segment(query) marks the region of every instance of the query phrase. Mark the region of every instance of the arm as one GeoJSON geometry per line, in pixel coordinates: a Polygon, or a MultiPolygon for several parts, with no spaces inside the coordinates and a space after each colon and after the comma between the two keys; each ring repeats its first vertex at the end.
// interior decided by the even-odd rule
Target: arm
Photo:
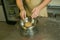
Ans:
{"type": "Polygon", "coordinates": [[[20,16],[23,20],[26,16],[26,12],[24,8],[22,0],[16,0],[16,3],[18,7],[20,10],[20,16]]]}
{"type": "Polygon", "coordinates": [[[48,6],[48,2],[49,4],[51,0],[43,0],[43,1],[39,6],[40,9],[44,8],[47,4],[48,6]]]}
{"type": "Polygon", "coordinates": [[[24,10],[24,8],[22,0],[16,0],[17,5],[20,10],[24,10]]]}
{"type": "Polygon", "coordinates": [[[47,4],[48,6],[48,3],[52,0],[43,0],[43,2],[32,10],[32,14],[33,13],[31,17],[34,18],[35,18],[40,14],[38,14],[47,4]]]}

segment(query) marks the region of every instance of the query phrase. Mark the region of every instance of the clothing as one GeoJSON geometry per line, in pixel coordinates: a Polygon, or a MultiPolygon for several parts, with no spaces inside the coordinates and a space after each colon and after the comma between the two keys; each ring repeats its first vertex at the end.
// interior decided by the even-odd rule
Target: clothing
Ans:
{"type": "MultiPolygon", "coordinates": [[[[42,2],[42,0],[24,0],[24,4],[26,11],[27,15],[30,16],[31,16],[32,12],[31,12],[33,8],[41,4],[42,2]]],[[[45,7],[39,12],[39,16],[46,17],[48,17],[47,11],[47,7],[45,7]]]]}

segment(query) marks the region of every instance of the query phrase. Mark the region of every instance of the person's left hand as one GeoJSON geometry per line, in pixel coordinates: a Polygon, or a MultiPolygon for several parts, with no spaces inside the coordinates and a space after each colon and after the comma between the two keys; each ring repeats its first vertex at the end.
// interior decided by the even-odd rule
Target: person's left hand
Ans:
{"type": "Polygon", "coordinates": [[[37,7],[35,7],[32,11],[32,15],[31,16],[32,18],[36,18],[39,14],[40,10],[39,6],[37,7]]]}

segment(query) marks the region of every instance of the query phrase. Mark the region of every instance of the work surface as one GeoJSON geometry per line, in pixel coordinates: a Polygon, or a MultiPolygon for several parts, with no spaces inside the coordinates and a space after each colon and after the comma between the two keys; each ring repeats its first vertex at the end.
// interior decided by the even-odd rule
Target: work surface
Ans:
{"type": "Polygon", "coordinates": [[[5,23],[7,22],[0,22],[0,40],[60,40],[60,22],[53,19],[47,18],[42,18],[38,19],[39,21],[37,24],[38,30],[39,28],[39,33],[36,34],[38,35],[33,36],[35,37],[29,38],[21,36],[20,35],[19,31],[17,30],[16,25],[9,25],[5,23]]]}

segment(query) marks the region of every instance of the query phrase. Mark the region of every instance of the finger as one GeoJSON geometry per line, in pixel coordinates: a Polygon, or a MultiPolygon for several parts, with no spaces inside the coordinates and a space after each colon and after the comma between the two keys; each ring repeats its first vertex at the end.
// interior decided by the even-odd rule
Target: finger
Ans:
{"type": "Polygon", "coordinates": [[[33,16],[33,18],[36,18],[38,16],[33,16]]]}
{"type": "Polygon", "coordinates": [[[33,13],[31,17],[34,18],[35,14],[33,13]]]}
{"type": "Polygon", "coordinates": [[[24,20],[24,15],[22,15],[22,19],[24,20]]]}
{"type": "Polygon", "coordinates": [[[36,18],[36,16],[31,17],[34,18],[36,18]]]}
{"type": "Polygon", "coordinates": [[[34,8],[32,11],[32,14],[35,10],[34,8]]]}
{"type": "Polygon", "coordinates": [[[33,14],[32,17],[32,18],[36,18],[38,15],[37,14],[33,14]]]}
{"type": "Polygon", "coordinates": [[[26,11],[23,16],[23,20],[26,16],[26,11]]]}
{"type": "Polygon", "coordinates": [[[24,16],[25,18],[26,16],[26,11],[24,16]]]}
{"type": "Polygon", "coordinates": [[[20,12],[20,18],[22,18],[22,14],[20,12]]]}

